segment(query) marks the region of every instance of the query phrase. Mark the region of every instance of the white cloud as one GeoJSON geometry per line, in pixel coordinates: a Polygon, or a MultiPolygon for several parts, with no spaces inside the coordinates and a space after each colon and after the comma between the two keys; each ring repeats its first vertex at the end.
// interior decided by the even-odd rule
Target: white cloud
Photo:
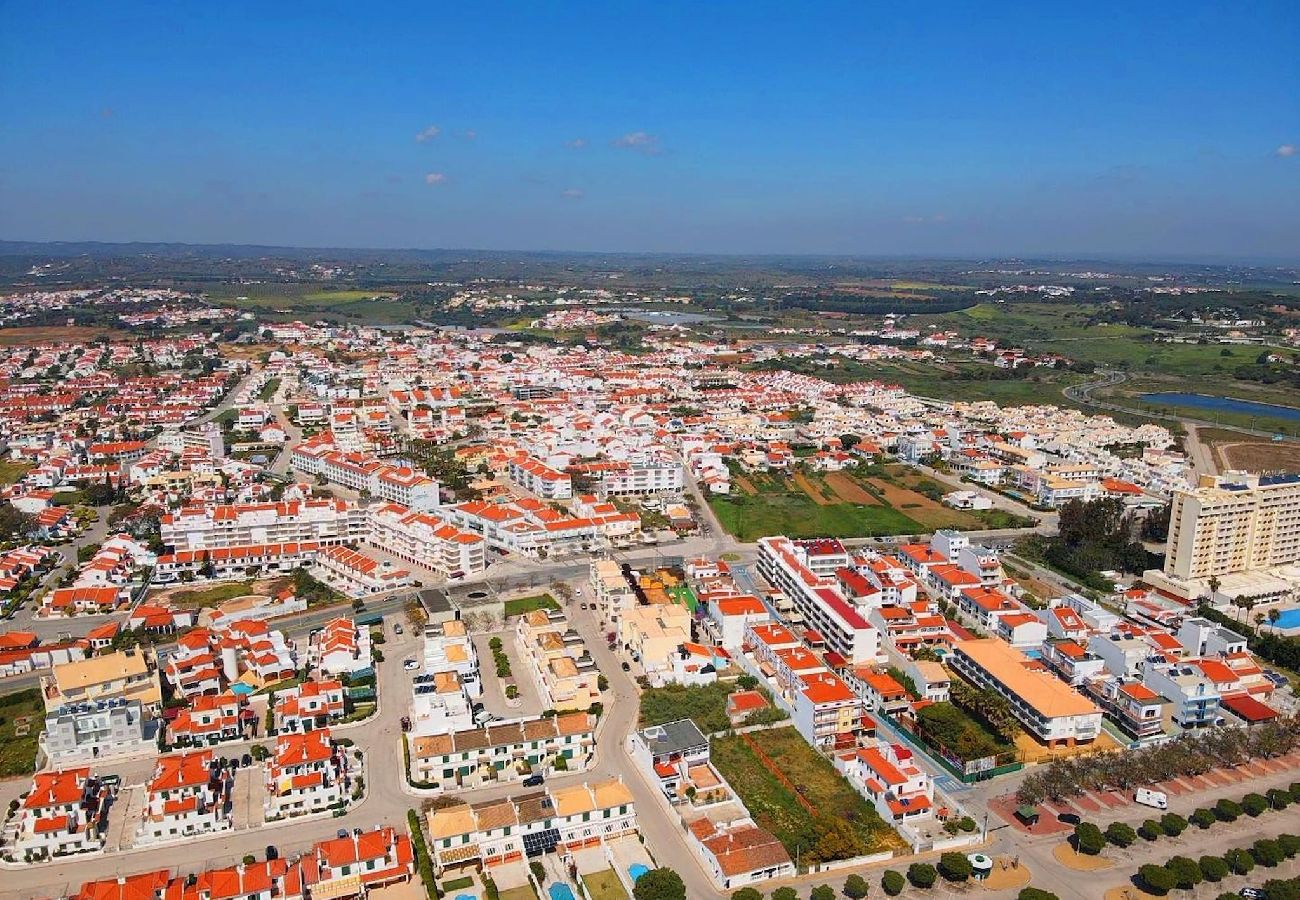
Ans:
{"type": "Polygon", "coordinates": [[[424,180],[427,185],[434,186],[443,184],[446,180],[446,175],[441,172],[434,172],[426,175],[424,180]]]}
{"type": "Polygon", "coordinates": [[[436,125],[430,125],[420,131],[415,136],[416,143],[424,143],[437,138],[441,133],[441,129],[436,125]]]}
{"type": "Polygon", "coordinates": [[[587,141],[583,138],[579,137],[566,142],[566,146],[571,149],[581,149],[587,146],[587,141]]]}
{"type": "Polygon", "coordinates": [[[476,130],[466,130],[463,134],[464,138],[468,140],[475,140],[478,136],[476,130]]]}
{"type": "Polygon", "coordinates": [[[634,131],[614,140],[612,144],[615,148],[628,149],[648,155],[660,155],[663,151],[659,138],[655,135],[642,131],[634,131]]]}
{"type": "Polygon", "coordinates": [[[1283,144],[1278,147],[1275,153],[1278,157],[1285,158],[1296,156],[1300,151],[1300,147],[1294,144],[1283,144]]]}
{"type": "Polygon", "coordinates": [[[584,190],[574,188],[570,188],[561,192],[561,196],[566,199],[577,200],[584,197],[584,190]]]}

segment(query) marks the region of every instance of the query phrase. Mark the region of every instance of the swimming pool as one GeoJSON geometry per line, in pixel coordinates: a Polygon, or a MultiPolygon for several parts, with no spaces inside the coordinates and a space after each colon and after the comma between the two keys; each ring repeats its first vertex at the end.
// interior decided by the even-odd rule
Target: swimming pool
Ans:
{"type": "Polygon", "coordinates": [[[575,896],[571,888],[566,884],[556,883],[552,883],[548,890],[551,900],[575,900],[575,896]]]}
{"type": "Polygon", "coordinates": [[[649,871],[648,867],[639,863],[633,863],[628,868],[629,875],[634,884],[642,875],[649,871]]]}
{"type": "Polygon", "coordinates": [[[1287,629],[1300,627],[1300,608],[1292,608],[1281,611],[1276,620],[1272,623],[1276,628],[1283,629],[1287,629]]]}

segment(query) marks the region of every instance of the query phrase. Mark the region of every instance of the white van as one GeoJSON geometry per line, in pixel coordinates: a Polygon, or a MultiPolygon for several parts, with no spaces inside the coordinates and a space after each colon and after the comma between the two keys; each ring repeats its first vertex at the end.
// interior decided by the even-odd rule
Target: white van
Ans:
{"type": "Polygon", "coordinates": [[[1147,789],[1140,788],[1136,790],[1134,800],[1139,804],[1161,810],[1168,810],[1168,798],[1166,793],[1147,789]]]}

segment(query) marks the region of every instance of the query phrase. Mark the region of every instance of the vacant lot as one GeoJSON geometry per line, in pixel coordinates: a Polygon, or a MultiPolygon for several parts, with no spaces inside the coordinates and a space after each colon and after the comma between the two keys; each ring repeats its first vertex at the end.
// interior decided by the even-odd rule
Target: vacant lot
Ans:
{"type": "Polygon", "coordinates": [[[903,846],[903,842],[830,762],[807,744],[794,728],[786,727],[715,739],[711,746],[711,760],[736,791],[759,825],[771,831],[794,857],[797,850],[805,860],[826,860],[841,859],[903,846]],[[766,757],[764,761],[745,737],[766,757]]]}
{"type": "Polygon", "coordinates": [[[739,539],[748,542],[767,535],[782,534],[795,538],[876,536],[921,533],[927,530],[916,521],[893,509],[881,506],[865,506],[843,503],[819,505],[802,491],[794,492],[766,492],[752,496],[710,498],[709,502],[724,528],[739,539]]]}
{"type": "Polygon", "coordinates": [[[582,876],[583,885],[589,897],[593,900],[626,900],[627,894],[615,872],[611,868],[600,872],[582,876]]]}
{"type": "Polygon", "coordinates": [[[4,485],[13,484],[23,477],[23,475],[33,467],[31,463],[18,462],[11,460],[0,460],[0,484],[4,485]]]}
{"type": "MultiPolygon", "coordinates": [[[[1292,442],[1275,442],[1252,439],[1244,435],[1237,435],[1237,440],[1214,441],[1212,447],[1221,472],[1228,469],[1240,469],[1253,472],[1285,471],[1292,472],[1300,470],[1300,444],[1292,442]]],[[[1207,431],[1231,434],[1235,433],[1203,428],[1201,435],[1204,440],[1207,431]]]]}
{"type": "Polygon", "coordinates": [[[38,737],[44,728],[44,707],[38,687],[0,697],[0,779],[28,774],[34,771],[38,737]]]}
{"type": "Polygon", "coordinates": [[[822,494],[818,486],[809,479],[808,476],[800,472],[793,476],[794,483],[817,504],[824,506],[833,504],[835,500],[827,497],[822,494]]]}
{"type": "Polygon", "coordinates": [[[642,692],[640,700],[639,727],[648,727],[689,717],[705,735],[724,730],[731,726],[726,711],[727,698],[734,689],[732,683],[719,681],[705,686],[686,686],[678,684],[670,684],[660,688],[651,688],[642,692]]]}
{"type": "Polygon", "coordinates": [[[843,502],[867,505],[880,505],[880,500],[873,494],[856,481],[851,475],[845,472],[834,472],[826,475],[824,480],[837,498],[843,502]]]}
{"type": "Polygon", "coordinates": [[[238,597],[256,594],[270,596],[287,586],[288,578],[221,582],[210,587],[194,588],[183,587],[167,589],[155,595],[156,599],[166,599],[172,606],[195,609],[206,606],[213,606],[238,597]]]}
{"type": "Polygon", "coordinates": [[[14,346],[38,343],[55,342],[89,342],[101,339],[122,339],[130,336],[130,332],[110,328],[86,326],[33,326],[31,327],[0,328],[0,346],[14,346]]]}
{"type": "Polygon", "coordinates": [[[1012,745],[960,708],[949,702],[930,704],[917,712],[917,726],[920,736],[931,746],[940,751],[942,755],[951,760],[956,759],[963,763],[991,756],[1005,755],[1014,749],[1012,745]]]}

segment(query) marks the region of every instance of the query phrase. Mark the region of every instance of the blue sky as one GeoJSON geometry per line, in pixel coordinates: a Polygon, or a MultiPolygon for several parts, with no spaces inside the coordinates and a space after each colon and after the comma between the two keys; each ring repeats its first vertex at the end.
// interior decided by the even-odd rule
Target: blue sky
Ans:
{"type": "Polygon", "coordinates": [[[10,239],[264,243],[317,246],[859,254],[1097,254],[1175,258],[1300,258],[1300,2],[851,3],[425,3],[0,3],[0,237],[10,239]]]}

